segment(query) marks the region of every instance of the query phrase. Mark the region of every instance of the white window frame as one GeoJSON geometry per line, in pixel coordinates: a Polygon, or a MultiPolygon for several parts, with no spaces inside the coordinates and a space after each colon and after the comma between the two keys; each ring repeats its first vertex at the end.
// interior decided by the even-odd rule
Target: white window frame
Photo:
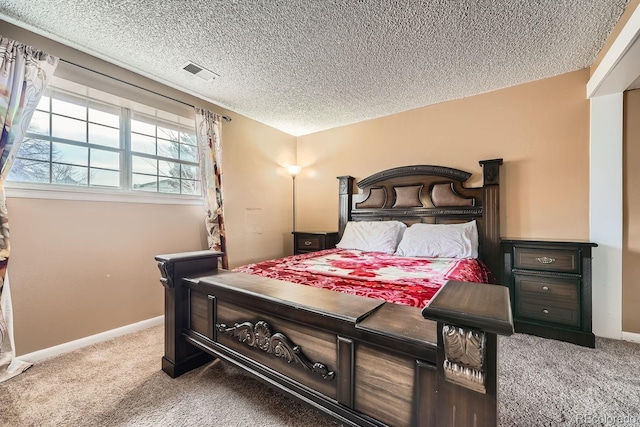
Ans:
{"type": "MultiPolygon", "coordinates": [[[[84,98],[90,101],[114,106],[121,110],[120,119],[121,156],[120,169],[120,188],[77,186],[57,184],[9,181],[4,184],[6,197],[11,198],[43,199],[114,202],[190,205],[203,205],[202,183],[200,182],[200,195],[190,195],[170,193],[150,192],[135,190],[131,187],[132,183],[132,160],[130,125],[131,118],[134,113],[149,116],[154,112],[159,116],[172,115],[143,105],[140,109],[135,108],[136,104],[130,101],[122,100],[122,105],[118,105],[83,94],[76,93],[57,87],[50,87],[47,91],[47,96],[52,92],[67,93],[72,96],[84,98]]],[[[164,117],[157,117],[158,122],[188,128],[184,123],[177,123],[164,117]]],[[[189,123],[193,122],[190,118],[181,118],[189,123]]],[[[199,158],[196,154],[196,163],[199,158]]],[[[195,124],[193,132],[195,135],[195,124]]]]}

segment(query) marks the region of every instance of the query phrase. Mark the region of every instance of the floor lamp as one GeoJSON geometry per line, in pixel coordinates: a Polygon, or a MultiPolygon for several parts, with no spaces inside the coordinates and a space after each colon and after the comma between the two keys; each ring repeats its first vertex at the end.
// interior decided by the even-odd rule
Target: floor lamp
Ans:
{"type": "Polygon", "coordinates": [[[287,167],[287,169],[289,174],[291,175],[293,184],[293,229],[292,231],[296,232],[296,194],[295,179],[297,175],[301,172],[301,166],[297,165],[291,165],[287,167]]]}

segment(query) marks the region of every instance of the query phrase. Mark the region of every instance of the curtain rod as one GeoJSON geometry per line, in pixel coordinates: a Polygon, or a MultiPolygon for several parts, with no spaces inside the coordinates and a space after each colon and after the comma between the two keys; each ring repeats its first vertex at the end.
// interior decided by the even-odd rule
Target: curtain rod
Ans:
{"type": "MultiPolygon", "coordinates": [[[[85,70],[94,73],[111,79],[148,92],[182,104],[190,107],[195,108],[195,106],[186,102],[182,101],[166,95],[137,85],[115,77],[106,74],[89,68],[72,62],[61,58],[58,60],[68,64],[85,70]]],[[[232,118],[228,116],[221,116],[225,121],[230,122],[232,121],[232,118]]]]}

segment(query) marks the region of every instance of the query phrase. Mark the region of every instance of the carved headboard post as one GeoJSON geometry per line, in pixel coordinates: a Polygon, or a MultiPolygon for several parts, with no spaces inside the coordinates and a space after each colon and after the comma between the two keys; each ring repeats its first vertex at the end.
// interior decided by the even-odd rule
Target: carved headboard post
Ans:
{"type": "Polygon", "coordinates": [[[500,255],[500,211],[499,207],[500,191],[500,167],[503,163],[503,159],[482,160],[478,163],[483,167],[483,210],[484,232],[485,233],[481,256],[491,271],[499,278],[502,267],[501,268],[500,255]]]}
{"type": "Polygon", "coordinates": [[[354,177],[350,176],[339,176],[339,197],[339,237],[342,237],[342,235],[346,226],[347,222],[351,220],[351,210],[353,191],[353,185],[354,177]]]}

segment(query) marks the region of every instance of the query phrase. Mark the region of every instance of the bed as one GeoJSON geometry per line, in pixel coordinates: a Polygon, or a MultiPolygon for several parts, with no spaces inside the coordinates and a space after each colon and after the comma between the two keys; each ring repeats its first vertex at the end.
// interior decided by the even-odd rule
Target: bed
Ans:
{"type": "MultiPolygon", "coordinates": [[[[373,254],[348,247],[268,262],[279,266],[296,264],[306,283],[314,273],[323,277],[321,284],[299,283],[284,270],[269,270],[259,263],[231,271],[218,269],[218,252],[204,251],[156,256],[165,292],[165,351],[161,369],[174,378],[217,357],[233,363],[260,380],[312,406],[346,426],[488,426],[497,425],[497,335],[514,333],[507,287],[475,281],[492,281],[489,273],[473,273],[428,279],[428,284],[407,283],[413,290],[407,294],[394,293],[408,278],[391,277],[378,282],[379,265],[394,255],[373,254]],[[363,289],[354,287],[337,269],[369,277],[363,289]],[[339,290],[330,275],[347,288],[339,290]],[[264,267],[264,274],[255,274],[264,267]]],[[[355,192],[353,176],[338,176],[339,201],[338,224],[342,243],[354,236],[353,229],[401,222],[407,230],[430,228],[428,224],[451,225],[453,229],[473,223],[477,230],[477,255],[481,263],[500,278],[499,224],[499,171],[502,159],[482,161],[483,185],[477,188],[464,186],[472,174],[457,169],[429,165],[407,166],[384,170],[359,181],[355,192]]],[[[411,266],[412,271],[426,268],[411,266]]]]}
{"type": "MultiPolygon", "coordinates": [[[[329,249],[260,262],[239,267],[232,271],[251,274],[339,292],[379,299],[387,302],[421,308],[426,306],[443,285],[450,280],[484,283],[495,283],[495,277],[482,262],[475,258],[468,258],[400,256],[394,253],[348,248],[350,249],[329,249]]],[[[362,222],[349,225],[365,225],[377,223],[362,222]]],[[[427,228],[422,234],[428,236],[431,228],[427,228]]],[[[415,227],[406,232],[414,232],[415,227]]],[[[366,237],[373,236],[370,231],[366,237]]]]}

